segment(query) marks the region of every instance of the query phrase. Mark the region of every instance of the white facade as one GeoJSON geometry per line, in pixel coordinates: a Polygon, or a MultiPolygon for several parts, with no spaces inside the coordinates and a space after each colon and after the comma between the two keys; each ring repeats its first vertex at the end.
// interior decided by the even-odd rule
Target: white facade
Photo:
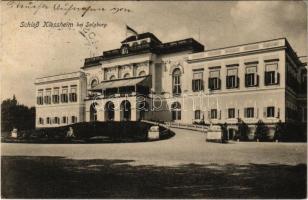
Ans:
{"type": "Polygon", "coordinates": [[[85,104],[84,99],[86,96],[85,91],[86,83],[85,74],[82,72],[74,72],[72,73],[59,75],[39,78],[35,80],[37,101],[36,104],[36,128],[44,127],[48,127],[61,126],[73,123],[85,121],[85,104]],[[64,94],[67,97],[63,97],[64,94]]]}
{"type": "MultiPolygon", "coordinates": [[[[172,121],[191,124],[195,122],[236,124],[240,118],[248,124],[254,124],[261,120],[266,123],[273,124],[279,121],[285,122],[297,120],[293,114],[299,112],[306,112],[306,103],[298,104],[299,98],[306,99],[306,93],[298,90],[304,84],[301,75],[303,66],[285,38],[212,50],[204,50],[203,45],[192,39],[163,43],[150,33],[139,34],[138,41],[132,36],[123,41],[121,48],[104,52],[102,56],[85,59],[85,64],[78,76],[69,77],[55,76],[54,80],[36,79],[37,92],[43,90],[45,95],[49,88],[77,85],[78,91],[78,101],[66,103],[37,105],[37,127],[64,125],[60,123],[44,124],[38,123],[40,118],[52,117],[77,116],[79,121],[136,120],[145,119],[149,120],[172,121]],[[145,112],[137,109],[146,104],[145,112]],[[129,111],[121,109],[124,105],[129,107],[129,111]],[[141,96],[144,101],[139,101],[141,96]]],[[[67,123],[72,123],[69,119],[67,123]]]]}

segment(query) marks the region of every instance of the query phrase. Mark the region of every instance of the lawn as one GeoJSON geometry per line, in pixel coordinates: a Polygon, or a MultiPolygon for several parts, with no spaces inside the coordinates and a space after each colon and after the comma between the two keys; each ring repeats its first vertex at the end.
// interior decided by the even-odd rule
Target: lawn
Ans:
{"type": "Polygon", "coordinates": [[[228,164],[224,165],[211,164],[203,165],[193,164],[181,165],[174,167],[162,167],[150,165],[133,166],[129,164],[134,160],[75,160],[58,157],[8,157],[4,156],[2,159],[2,181],[2,198],[305,198],[306,192],[306,165],[301,164],[294,166],[271,164],[267,165],[261,164],[237,165],[228,164]]]}
{"type": "Polygon", "coordinates": [[[206,143],[202,134],[193,131],[175,130],[176,135],[168,140],[140,143],[102,144],[1,144],[2,153],[1,172],[2,179],[1,186],[3,198],[306,198],[306,151],[307,145],[303,143],[269,143],[244,142],[229,144],[206,143]]]}

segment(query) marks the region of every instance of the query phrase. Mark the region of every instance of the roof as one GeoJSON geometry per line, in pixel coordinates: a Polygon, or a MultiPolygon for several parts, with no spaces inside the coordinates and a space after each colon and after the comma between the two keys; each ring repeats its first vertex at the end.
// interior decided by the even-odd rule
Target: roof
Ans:
{"type": "MultiPolygon", "coordinates": [[[[159,43],[161,43],[161,42],[154,34],[149,32],[145,32],[145,33],[138,34],[138,40],[144,39],[146,38],[150,38],[159,43]]],[[[131,36],[127,38],[120,43],[131,42],[137,40],[136,36],[131,36]]]]}
{"type": "Polygon", "coordinates": [[[100,91],[105,90],[111,88],[117,88],[121,87],[134,86],[138,84],[139,84],[144,81],[147,77],[137,77],[139,78],[122,79],[118,80],[106,81],[102,82],[95,87],[89,90],[96,91],[100,91]]]}

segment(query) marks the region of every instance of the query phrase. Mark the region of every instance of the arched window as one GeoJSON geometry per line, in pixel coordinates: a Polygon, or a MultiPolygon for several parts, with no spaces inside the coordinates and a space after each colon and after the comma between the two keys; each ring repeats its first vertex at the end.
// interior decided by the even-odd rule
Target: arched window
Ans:
{"type": "Polygon", "coordinates": [[[96,121],[97,119],[97,111],[95,107],[97,105],[94,103],[90,105],[90,121],[96,121]]]}
{"type": "Polygon", "coordinates": [[[105,119],[108,121],[113,121],[114,119],[114,106],[113,102],[110,101],[106,103],[105,106],[105,119]]]}
{"type": "Polygon", "coordinates": [[[120,106],[120,117],[121,121],[127,121],[131,120],[131,105],[129,101],[128,100],[124,100],[124,102],[123,100],[120,106]]]}
{"type": "Polygon", "coordinates": [[[172,118],[173,122],[175,120],[181,120],[181,104],[179,102],[175,102],[171,105],[172,118]]]}
{"type": "Polygon", "coordinates": [[[177,68],[173,71],[172,76],[172,93],[175,95],[180,95],[181,93],[181,72],[179,68],[177,68]]]}
{"type": "Polygon", "coordinates": [[[139,45],[138,44],[137,42],[133,42],[132,46],[134,47],[139,45]]]}
{"type": "Polygon", "coordinates": [[[123,78],[129,78],[131,76],[129,75],[131,74],[127,73],[125,74],[124,74],[123,78]]]}
{"type": "Polygon", "coordinates": [[[139,76],[145,76],[146,74],[146,72],[144,71],[140,71],[139,74],[139,76]]]}
{"type": "Polygon", "coordinates": [[[109,79],[112,80],[114,80],[116,78],[115,75],[111,75],[109,79]]]}
{"type": "Polygon", "coordinates": [[[93,79],[91,82],[91,88],[93,88],[98,85],[98,80],[97,79],[93,79]]]}

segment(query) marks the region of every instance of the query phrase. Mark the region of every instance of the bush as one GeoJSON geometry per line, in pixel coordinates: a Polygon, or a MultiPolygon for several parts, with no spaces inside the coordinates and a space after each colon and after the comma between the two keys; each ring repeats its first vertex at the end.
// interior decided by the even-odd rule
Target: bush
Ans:
{"type": "Polygon", "coordinates": [[[257,122],[256,131],[256,139],[261,140],[259,141],[264,141],[268,140],[268,134],[269,130],[268,128],[262,120],[260,120],[257,122]]]}
{"type": "MultiPolygon", "coordinates": [[[[20,131],[18,133],[18,137],[29,141],[40,142],[64,142],[71,139],[67,137],[67,133],[70,127],[72,127],[74,134],[76,139],[87,141],[94,141],[90,138],[101,136],[109,141],[119,142],[134,141],[143,141],[147,140],[148,131],[153,124],[148,123],[144,122],[137,122],[129,121],[117,122],[111,121],[113,122],[83,122],[59,127],[47,128],[43,128],[34,130],[20,131]]],[[[159,125],[159,131],[162,132],[164,131],[163,137],[168,138],[171,133],[165,130],[167,129],[159,125]]]]}
{"type": "Polygon", "coordinates": [[[240,139],[238,140],[246,141],[248,140],[248,136],[249,128],[248,126],[243,120],[239,119],[238,126],[238,130],[234,138],[235,140],[240,139]]]}
{"type": "Polygon", "coordinates": [[[227,124],[225,123],[220,125],[221,126],[222,134],[222,142],[226,142],[228,139],[228,133],[227,124]]]}
{"type": "Polygon", "coordinates": [[[280,120],[280,122],[276,124],[275,137],[275,139],[282,141],[289,142],[306,142],[307,140],[307,128],[306,124],[296,123],[282,123],[280,120]]]}
{"type": "Polygon", "coordinates": [[[282,138],[285,133],[285,124],[281,122],[281,120],[279,120],[279,122],[276,124],[275,129],[274,140],[282,140],[282,138]]]}

